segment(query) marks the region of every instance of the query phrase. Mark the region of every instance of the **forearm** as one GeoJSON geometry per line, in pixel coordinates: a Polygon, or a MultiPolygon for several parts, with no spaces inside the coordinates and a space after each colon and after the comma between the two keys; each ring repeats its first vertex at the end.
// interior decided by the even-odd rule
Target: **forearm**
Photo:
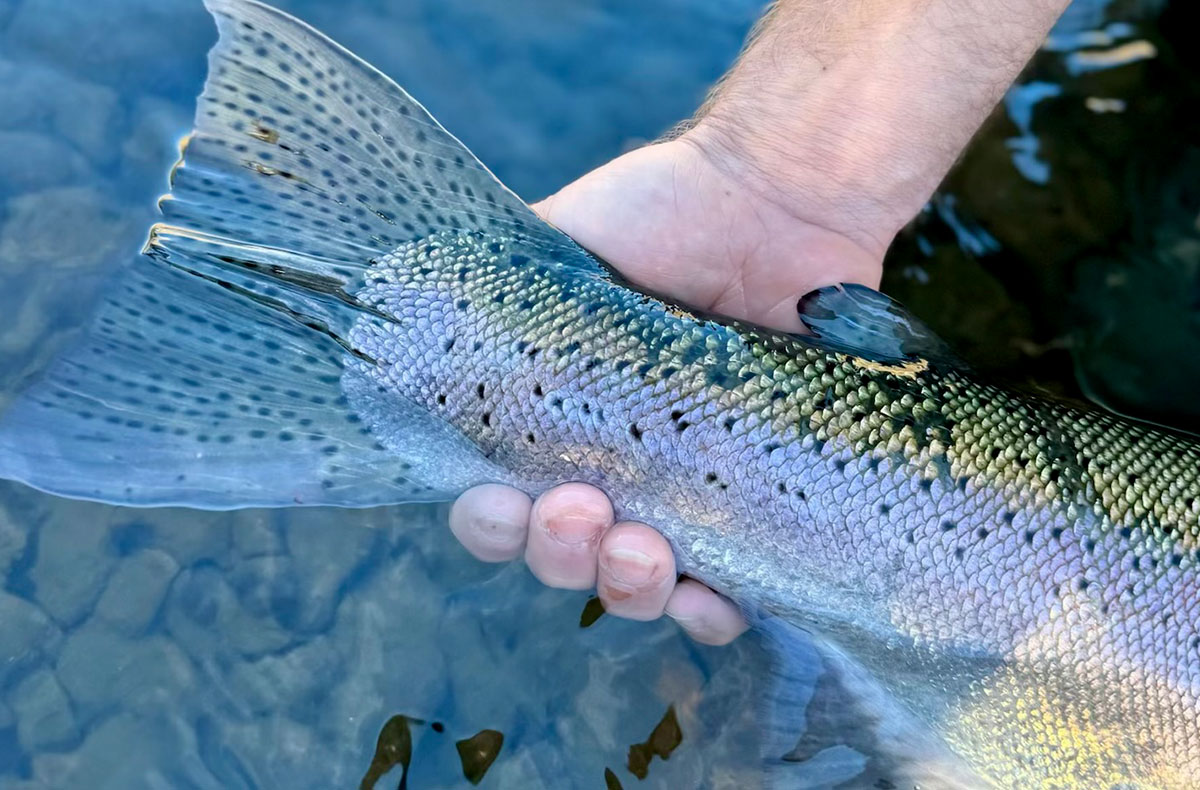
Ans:
{"type": "Polygon", "coordinates": [[[885,249],[896,232],[919,211],[966,144],[1042,41],[1069,0],[779,0],[763,18],[736,64],[714,91],[687,135],[717,162],[750,187],[803,220],[825,222],[867,248],[885,249]]]}

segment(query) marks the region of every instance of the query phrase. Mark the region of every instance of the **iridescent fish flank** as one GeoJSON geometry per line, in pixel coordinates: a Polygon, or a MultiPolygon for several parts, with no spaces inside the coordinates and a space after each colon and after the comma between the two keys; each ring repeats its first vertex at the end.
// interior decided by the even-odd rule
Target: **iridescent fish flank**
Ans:
{"type": "MultiPolygon", "coordinates": [[[[798,337],[697,314],[637,290],[530,210],[398,86],[318,33],[278,11],[248,0],[208,0],[221,32],[189,142],[143,259],[126,272],[83,345],[59,361],[0,418],[0,474],[63,495],[129,504],[223,508],[317,504],[353,507],[450,497],[475,483],[502,481],[535,493],[567,478],[601,485],[627,515],[658,525],[673,544],[681,569],[745,604],[778,647],[806,630],[826,654],[867,675],[914,721],[956,756],[981,786],[1067,788],[1182,788],[1200,785],[1200,544],[1200,443],[1194,438],[1004,390],[977,380],[932,333],[883,295],[850,285],[814,292],[799,305],[812,336],[798,337]]],[[[767,782],[797,786],[785,729],[767,733],[767,782]]]]}

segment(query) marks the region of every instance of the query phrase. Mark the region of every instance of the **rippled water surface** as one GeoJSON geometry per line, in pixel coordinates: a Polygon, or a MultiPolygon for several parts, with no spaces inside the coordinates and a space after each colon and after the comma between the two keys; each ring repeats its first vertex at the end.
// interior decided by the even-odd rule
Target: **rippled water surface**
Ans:
{"type": "MultiPolygon", "coordinates": [[[[59,500],[7,483],[0,493],[0,787],[356,787],[392,766],[374,759],[381,731],[394,759],[412,737],[412,789],[464,786],[457,742],[494,729],[504,740],[480,787],[605,787],[605,770],[624,787],[755,787],[755,721],[763,658],[753,638],[723,650],[695,646],[667,623],[637,624],[606,618],[579,628],[587,595],[544,590],[520,566],[490,567],[474,562],[448,536],[439,507],[216,513],[125,509],[59,500]],[[666,760],[651,756],[644,781],[634,743],[673,744],[670,710],[682,738],[666,760]]],[[[1200,134],[1195,12],[1188,3],[1078,1],[927,210],[897,242],[884,286],[997,376],[1178,426],[1200,427],[1200,227],[1200,134]]],[[[215,32],[198,0],[0,0],[0,391],[9,393],[71,341],[105,283],[137,254],[189,118],[215,32]]],[[[759,8],[749,0],[475,1],[468,0],[279,2],[399,80],[518,193],[532,200],[667,128],[691,111],[733,56],[759,8]]],[[[374,786],[396,787],[401,769],[393,767],[374,786]]]]}

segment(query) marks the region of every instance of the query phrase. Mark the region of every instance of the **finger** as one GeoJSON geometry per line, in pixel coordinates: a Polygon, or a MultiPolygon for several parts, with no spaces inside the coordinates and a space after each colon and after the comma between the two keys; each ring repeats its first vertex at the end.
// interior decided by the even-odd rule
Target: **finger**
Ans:
{"type": "Polygon", "coordinates": [[[704,644],[723,645],[731,642],[747,630],[748,626],[736,605],[699,582],[689,579],[685,579],[677,584],[665,607],[666,614],[676,620],[693,639],[704,644]]]}
{"type": "Polygon", "coordinates": [[[508,561],[519,557],[525,545],[532,503],[529,497],[517,489],[495,484],[485,484],[470,489],[462,494],[452,505],[449,517],[451,531],[467,550],[480,560],[491,562],[508,561]]]}
{"type": "Polygon", "coordinates": [[[568,483],[547,491],[535,501],[531,512],[525,559],[530,569],[539,580],[550,586],[566,589],[589,589],[595,586],[598,549],[602,535],[613,523],[613,509],[607,497],[598,489],[582,483],[568,483]]]}
{"type": "Polygon", "coordinates": [[[667,541],[660,533],[646,525],[634,522],[622,522],[615,525],[605,533],[600,543],[597,586],[599,596],[607,613],[635,620],[652,620],[660,617],[675,585],[676,573],[673,553],[667,541]]]}
{"type": "Polygon", "coordinates": [[[551,195],[537,202],[530,204],[530,208],[540,217],[545,220],[550,221],[553,209],[553,205],[556,195],[551,195]]]}

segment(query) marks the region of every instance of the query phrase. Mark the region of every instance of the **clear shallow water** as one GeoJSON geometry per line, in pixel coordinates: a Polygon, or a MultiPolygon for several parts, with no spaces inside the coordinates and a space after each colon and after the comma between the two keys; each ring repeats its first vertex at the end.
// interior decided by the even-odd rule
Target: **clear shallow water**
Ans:
{"type": "MultiPolygon", "coordinates": [[[[413,789],[464,785],[454,742],[488,728],[504,732],[505,744],[481,787],[602,787],[607,766],[626,787],[753,787],[755,704],[762,658],[752,638],[722,651],[691,645],[669,623],[637,624],[603,618],[590,629],[578,628],[586,595],[544,590],[520,566],[490,567],[474,562],[451,540],[438,507],[224,513],[125,509],[61,501],[6,483],[0,497],[0,787],[355,787],[367,772],[381,728],[397,713],[445,723],[445,733],[414,726],[413,789]],[[645,740],[672,704],[685,737],[668,761],[655,760],[641,783],[625,768],[629,745],[645,740]]],[[[1197,228],[1198,125],[1186,109],[1197,90],[1183,4],[1078,2],[936,200],[894,249],[886,286],[978,361],[1004,377],[1078,397],[1087,392],[1128,410],[1181,425],[1200,422],[1193,386],[1200,381],[1200,240],[1197,228]]],[[[104,281],[139,249],[203,80],[204,54],[216,35],[199,2],[0,0],[0,314],[0,391],[9,392],[72,338],[104,281]]],[[[400,81],[518,193],[533,199],[666,128],[691,111],[734,54],[759,8],[752,2],[455,2],[280,2],[400,81]]],[[[399,768],[376,785],[396,786],[399,768]]]]}

